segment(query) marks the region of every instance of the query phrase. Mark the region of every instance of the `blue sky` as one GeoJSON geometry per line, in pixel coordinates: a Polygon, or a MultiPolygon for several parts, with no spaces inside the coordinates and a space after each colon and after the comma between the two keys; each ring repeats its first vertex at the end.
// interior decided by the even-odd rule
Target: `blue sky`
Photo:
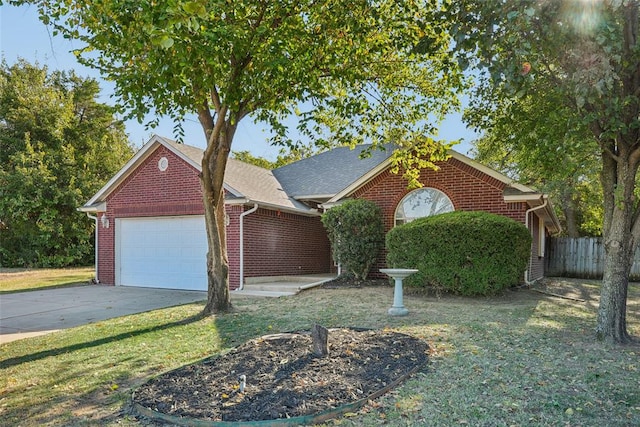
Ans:
{"type": "MultiPolygon", "coordinates": [[[[1,56],[10,64],[15,63],[19,57],[31,62],[37,62],[41,65],[47,65],[50,70],[74,70],[80,76],[89,76],[98,79],[102,88],[101,101],[107,103],[114,103],[110,96],[114,87],[101,79],[98,72],[80,65],[70,51],[81,46],[79,42],[69,41],[59,36],[53,37],[47,27],[38,20],[36,7],[30,6],[13,7],[5,4],[0,7],[0,44],[1,56]]],[[[234,140],[233,151],[249,150],[253,155],[274,160],[280,147],[270,146],[267,141],[269,131],[266,125],[253,123],[250,118],[246,118],[240,124],[234,140]]],[[[466,155],[470,147],[469,143],[477,136],[474,132],[466,128],[458,115],[453,115],[441,125],[440,137],[449,140],[463,139],[463,143],[453,148],[466,155]]],[[[136,121],[127,121],[126,126],[131,142],[138,147],[142,146],[153,133],[172,138],[174,123],[169,119],[163,119],[157,129],[146,130],[144,126],[136,121]]],[[[204,148],[204,139],[201,127],[194,115],[183,122],[185,132],[184,143],[204,148]]]]}

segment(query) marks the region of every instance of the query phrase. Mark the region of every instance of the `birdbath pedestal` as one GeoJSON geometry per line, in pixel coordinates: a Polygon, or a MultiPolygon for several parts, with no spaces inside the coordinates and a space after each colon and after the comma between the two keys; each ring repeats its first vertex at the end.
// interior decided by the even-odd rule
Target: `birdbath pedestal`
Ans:
{"type": "Polygon", "coordinates": [[[394,299],[392,307],[388,311],[389,314],[395,316],[403,316],[408,314],[408,310],[403,306],[403,279],[419,271],[418,269],[395,268],[389,269],[379,269],[381,273],[385,274],[394,279],[395,283],[394,294],[394,299]]]}

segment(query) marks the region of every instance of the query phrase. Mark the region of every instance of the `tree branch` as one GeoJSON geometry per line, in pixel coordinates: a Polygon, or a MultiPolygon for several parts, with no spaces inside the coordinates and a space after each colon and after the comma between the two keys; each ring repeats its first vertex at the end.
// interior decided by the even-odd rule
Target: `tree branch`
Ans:
{"type": "Polygon", "coordinates": [[[214,84],[210,92],[210,97],[216,111],[219,115],[219,113],[222,107],[221,106],[221,99],[219,93],[217,89],[214,84]]]}

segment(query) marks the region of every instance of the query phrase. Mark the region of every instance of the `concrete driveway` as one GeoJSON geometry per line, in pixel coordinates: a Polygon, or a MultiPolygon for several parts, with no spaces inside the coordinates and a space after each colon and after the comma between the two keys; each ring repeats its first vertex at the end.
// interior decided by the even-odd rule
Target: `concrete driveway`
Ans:
{"type": "Polygon", "coordinates": [[[206,292],[96,285],[83,286],[4,294],[0,295],[0,344],[32,336],[40,335],[93,322],[156,309],[185,304],[206,299],[206,292]]]}

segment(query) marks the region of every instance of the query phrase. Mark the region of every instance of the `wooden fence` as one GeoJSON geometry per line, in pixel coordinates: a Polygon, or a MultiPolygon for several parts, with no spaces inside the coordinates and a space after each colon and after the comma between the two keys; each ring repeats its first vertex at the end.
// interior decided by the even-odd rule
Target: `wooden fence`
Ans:
{"type": "MultiPolygon", "coordinates": [[[[550,238],[547,243],[546,260],[546,276],[553,276],[583,278],[602,279],[604,259],[604,246],[601,238],[562,238],[550,238]]],[[[637,249],[634,255],[634,262],[631,271],[630,280],[636,281],[640,281],[640,250],[637,249]]]]}

